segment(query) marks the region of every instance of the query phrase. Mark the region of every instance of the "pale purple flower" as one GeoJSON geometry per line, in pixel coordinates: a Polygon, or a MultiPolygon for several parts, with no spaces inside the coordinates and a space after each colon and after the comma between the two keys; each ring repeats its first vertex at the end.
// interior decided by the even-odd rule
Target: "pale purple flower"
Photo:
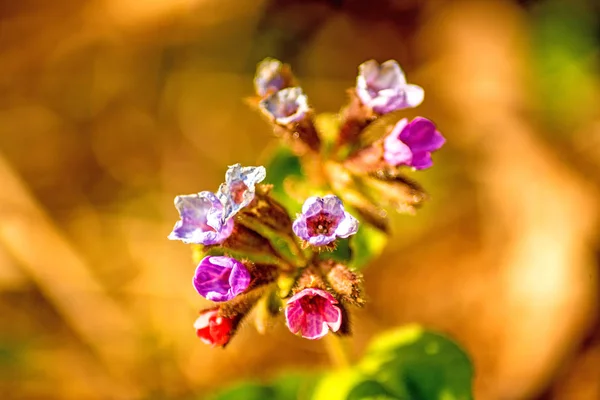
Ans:
{"type": "Polygon", "coordinates": [[[239,163],[228,167],[226,174],[225,183],[221,184],[217,193],[219,199],[223,206],[223,212],[221,218],[221,223],[225,224],[240,210],[248,205],[254,199],[255,193],[255,186],[266,178],[266,170],[263,166],[253,167],[255,166],[243,167],[239,163]]]}
{"type": "Polygon", "coordinates": [[[168,238],[172,240],[180,240],[185,243],[189,243],[209,245],[217,244],[221,243],[231,235],[234,225],[232,220],[222,223],[220,222],[223,211],[223,206],[215,194],[208,191],[204,191],[197,194],[183,195],[177,196],[174,201],[175,206],[180,216],[180,220],[175,225],[168,238]]]}
{"type": "Polygon", "coordinates": [[[283,70],[284,66],[279,60],[271,58],[266,58],[258,64],[254,81],[255,90],[258,95],[262,97],[271,93],[276,92],[286,87],[288,79],[284,74],[283,70]]]}
{"type": "Polygon", "coordinates": [[[445,139],[437,129],[433,122],[423,117],[417,117],[410,122],[406,119],[400,120],[395,126],[392,131],[384,140],[384,158],[387,163],[393,166],[407,165],[412,167],[416,170],[426,169],[432,166],[431,152],[437,150],[443,146],[445,139]]]}
{"type": "Polygon", "coordinates": [[[285,310],[286,324],[292,333],[298,334],[307,339],[319,339],[326,335],[328,331],[337,332],[340,328],[342,320],[342,314],[341,309],[337,306],[338,302],[331,294],[324,290],[313,288],[307,288],[302,290],[289,299],[285,310]]]}
{"type": "Polygon", "coordinates": [[[250,284],[251,278],[250,273],[244,265],[236,259],[224,256],[208,256],[201,260],[195,272],[193,280],[193,284],[197,292],[208,300],[219,302],[227,301],[232,299],[246,290],[250,284]]]}
{"type": "Polygon", "coordinates": [[[280,125],[285,125],[303,120],[306,117],[309,110],[308,99],[300,87],[286,88],[274,93],[261,101],[259,105],[262,111],[280,125]]]}
{"type": "Polygon", "coordinates": [[[419,86],[407,83],[405,76],[398,63],[394,60],[388,60],[380,65],[374,60],[369,60],[360,65],[356,83],[356,91],[357,95],[363,104],[379,114],[383,114],[402,109],[415,107],[421,104],[424,98],[424,90],[419,86]]]}
{"type": "Polygon", "coordinates": [[[302,208],[302,212],[293,223],[293,230],[296,235],[303,240],[314,246],[320,246],[329,244],[336,240],[336,238],[345,238],[356,233],[358,229],[358,220],[345,211],[341,200],[336,195],[328,195],[322,198],[314,196],[307,199],[304,203],[302,208]]]}

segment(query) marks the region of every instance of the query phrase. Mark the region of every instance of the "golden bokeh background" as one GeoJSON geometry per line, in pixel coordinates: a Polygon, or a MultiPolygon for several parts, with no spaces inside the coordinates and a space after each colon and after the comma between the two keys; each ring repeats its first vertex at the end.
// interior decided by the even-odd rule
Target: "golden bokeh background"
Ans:
{"type": "Polygon", "coordinates": [[[358,64],[368,59],[398,59],[411,81],[426,88],[426,102],[406,116],[422,115],[434,120],[449,142],[435,157],[435,168],[414,175],[433,197],[417,215],[396,217],[393,239],[383,255],[364,272],[370,304],[355,313],[352,352],[358,358],[370,338],[384,329],[413,321],[455,337],[471,355],[476,369],[475,396],[482,400],[545,399],[587,400],[600,399],[599,265],[600,261],[600,111],[598,7],[594,1],[356,0],[24,0],[2,2],[0,17],[0,399],[198,399],[233,382],[249,379],[267,380],[284,371],[326,370],[330,364],[322,343],[303,340],[288,333],[281,322],[263,337],[246,325],[226,350],[208,348],[195,337],[192,325],[198,310],[207,304],[190,285],[193,268],[189,247],[165,239],[178,216],[172,204],[174,195],[216,189],[228,164],[256,164],[275,141],[267,124],[241,100],[251,94],[255,64],[270,55],[291,63],[317,111],[335,112],[345,100],[345,89],[353,85],[358,64]]]}

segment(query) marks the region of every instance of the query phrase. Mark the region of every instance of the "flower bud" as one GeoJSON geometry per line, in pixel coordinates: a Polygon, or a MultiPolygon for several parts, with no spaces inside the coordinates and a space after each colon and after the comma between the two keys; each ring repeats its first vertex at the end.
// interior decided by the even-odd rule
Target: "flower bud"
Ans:
{"type": "Polygon", "coordinates": [[[276,125],[275,133],[281,136],[285,139],[293,144],[298,144],[298,151],[302,151],[303,146],[315,152],[319,151],[321,145],[321,141],[312,120],[312,112],[308,104],[308,99],[300,87],[291,87],[279,91],[262,100],[259,105],[260,109],[267,118],[276,125]]]}
{"type": "Polygon", "coordinates": [[[258,96],[262,98],[266,97],[280,90],[281,90],[294,85],[294,79],[290,66],[274,58],[266,58],[258,64],[254,80],[255,91],[258,96]]]}
{"type": "Polygon", "coordinates": [[[396,124],[391,132],[384,140],[384,151],[383,158],[388,165],[396,167],[404,165],[412,167],[415,171],[430,168],[433,164],[431,157],[431,153],[441,148],[445,142],[445,139],[430,120],[422,117],[417,117],[410,122],[406,119],[402,119],[396,124]]]}
{"type": "Polygon", "coordinates": [[[251,279],[250,271],[240,262],[234,258],[223,256],[208,256],[201,260],[195,272],[193,280],[193,284],[197,292],[210,301],[221,302],[230,300],[242,293],[249,287],[251,279]]]}
{"type": "Polygon", "coordinates": [[[218,346],[223,347],[228,344],[235,330],[235,326],[237,325],[235,318],[228,318],[219,315],[219,309],[210,309],[202,311],[194,323],[194,327],[197,335],[201,341],[214,347],[218,346]]]}
{"type": "Polygon", "coordinates": [[[329,263],[329,265],[324,265],[323,269],[328,270],[326,273],[326,279],[332,289],[339,295],[341,299],[351,304],[359,306],[364,305],[365,301],[362,296],[362,275],[356,272],[351,271],[347,266],[337,263],[329,263]]]}
{"type": "Polygon", "coordinates": [[[359,66],[359,72],[356,82],[356,94],[363,104],[378,114],[386,114],[398,110],[415,107],[421,104],[424,98],[424,90],[419,86],[407,83],[405,76],[398,63],[394,60],[388,60],[380,65],[374,60],[369,60],[359,66]]]}
{"type": "Polygon", "coordinates": [[[428,197],[425,191],[415,182],[403,176],[383,171],[382,171],[363,177],[362,181],[367,189],[372,193],[372,197],[381,201],[383,206],[389,206],[393,207],[399,212],[403,212],[414,213],[428,197]]]}

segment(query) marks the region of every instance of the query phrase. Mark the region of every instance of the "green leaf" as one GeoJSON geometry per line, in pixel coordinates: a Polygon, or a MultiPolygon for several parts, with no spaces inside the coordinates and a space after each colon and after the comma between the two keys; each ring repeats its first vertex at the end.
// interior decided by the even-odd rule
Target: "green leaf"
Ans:
{"type": "Polygon", "coordinates": [[[365,223],[361,223],[357,233],[352,237],[352,241],[350,243],[351,250],[354,257],[350,265],[354,269],[359,270],[364,267],[376,257],[380,255],[387,243],[388,238],[386,234],[371,226],[365,223]]]}
{"type": "Polygon", "coordinates": [[[348,368],[333,372],[327,375],[317,384],[312,400],[347,400],[349,393],[365,378],[362,372],[356,368],[348,368]]]}
{"type": "Polygon", "coordinates": [[[399,400],[400,398],[395,396],[391,394],[387,388],[383,386],[380,382],[373,380],[365,380],[354,387],[347,396],[347,400],[399,400]]]}
{"type": "Polygon", "coordinates": [[[280,377],[270,384],[264,384],[248,382],[238,384],[211,397],[210,400],[309,400],[313,392],[319,376],[317,375],[293,374],[289,374],[280,377]]]}
{"type": "Polygon", "coordinates": [[[473,369],[469,358],[459,346],[443,335],[427,331],[417,325],[411,325],[381,335],[370,345],[364,358],[359,367],[367,374],[397,395],[407,394],[411,400],[472,400],[472,385],[473,369]]]}
{"type": "Polygon", "coordinates": [[[269,154],[266,164],[267,176],[264,183],[270,183],[274,185],[271,193],[275,199],[284,205],[289,212],[293,215],[300,212],[302,204],[290,195],[286,189],[286,185],[294,181],[301,181],[305,178],[303,173],[300,159],[290,150],[287,147],[281,146],[276,148],[273,152],[269,154]]]}
{"type": "Polygon", "coordinates": [[[323,260],[330,259],[347,265],[351,262],[352,256],[352,249],[350,244],[352,237],[344,239],[338,239],[336,243],[336,249],[332,251],[326,251],[319,254],[319,258],[323,260]]]}

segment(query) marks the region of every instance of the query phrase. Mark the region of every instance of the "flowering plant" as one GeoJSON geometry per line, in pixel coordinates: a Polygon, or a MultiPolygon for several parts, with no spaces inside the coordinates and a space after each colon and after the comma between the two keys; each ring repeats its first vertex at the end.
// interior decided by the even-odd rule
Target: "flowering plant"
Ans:
{"type": "MultiPolygon", "coordinates": [[[[390,233],[388,211],[414,212],[428,197],[420,185],[403,174],[404,169],[423,170],[433,166],[432,154],[444,145],[445,140],[432,121],[420,116],[412,120],[390,118],[405,109],[417,107],[424,100],[424,89],[408,82],[398,63],[392,59],[381,64],[371,60],[360,65],[355,87],[349,90],[349,103],[336,115],[316,115],[290,67],[273,58],[259,63],[254,83],[256,96],[247,100],[262,113],[284,145],[272,155],[267,167],[232,165],[227,169],[224,182],[215,193],[208,191],[175,197],[175,205],[180,216],[168,238],[192,245],[197,266],[192,282],[198,294],[213,302],[214,306],[201,311],[194,324],[198,338],[215,347],[226,347],[234,337],[243,320],[251,320],[260,333],[264,333],[271,320],[282,317],[290,332],[306,339],[338,338],[351,335],[351,307],[362,307],[366,302],[360,269],[382,250],[390,233]],[[383,135],[376,135],[373,126],[384,123],[383,135]]],[[[444,337],[413,326],[379,339],[368,354],[378,360],[376,369],[391,368],[401,383],[393,385],[372,371],[360,370],[366,361],[356,364],[355,384],[345,392],[327,393],[328,383],[315,392],[315,398],[447,398],[470,399],[470,363],[459,348],[444,337]],[[445,349],[442,355],[453,357],[457,370],[465,371],[456,387],[442,377],[433,391],[430,382],[419,380],[419,373],[407,374],[416,366],[405,360],[398,364],[395,356],[407,351],[420,351],[423,346],[445,349]],[[433,393],[419,397],[417,393],[433,393]]],[[[431,364],[429,372],[443,376],[447,367],[443,357],[431,364]]],[[[333,374],[322,381],[336,379],[333,374]]]]}

